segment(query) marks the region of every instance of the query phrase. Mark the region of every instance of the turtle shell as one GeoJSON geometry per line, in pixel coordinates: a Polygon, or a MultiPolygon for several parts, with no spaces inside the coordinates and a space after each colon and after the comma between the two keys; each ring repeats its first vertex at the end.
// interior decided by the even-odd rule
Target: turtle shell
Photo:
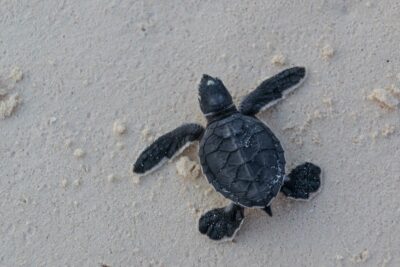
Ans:
{"type": "Polygon", "coordinates": [[[248,207],[261,207],[268,206],[271,201],[278,193],[283,183],[284,178],[285,164],[284,152],[279,141],[269,128],[255,117],[247,116],[238,113],[234,114],[209,124],[200,143],[199,154],[203,171],[209,181],[219,193],[236,203],[248,207]]]}

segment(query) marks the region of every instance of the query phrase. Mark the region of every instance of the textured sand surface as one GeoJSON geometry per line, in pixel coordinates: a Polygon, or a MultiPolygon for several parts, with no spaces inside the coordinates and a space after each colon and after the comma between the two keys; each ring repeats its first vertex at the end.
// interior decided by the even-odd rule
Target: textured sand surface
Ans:
{"type": "MultiPolygon", "coordinates": [[[[0,85],[14,72],[16,81],[9,93],[19,95],[22,101],[10,116],[0,121],[0,266],[191,266],[400,266],[400,108],[385,109],[367,97],[376,89],[400,88],[400,2],[395,0],[375,1],[229,1],[143,1],[46,0],[16,1],[0,0],[0,85]],[[175,161],[146,177],[132,178],[131,167],[138,153],[156,137],[184,122],[205,122],[197,103],[197,83],[203,73],[220,77],[238,101],[264,79],[286,67],[305,64],[310,73],[304,85],[273,108],[260,114],[259,118],[270,125],[284,145],[289,169],[306,160],[317,163],[324,171],[323,190],[310,202],[298,202],[279,197],[272,205],[274,215],[271,219],[263,211],[251,210],[234,242],[214,243],[198,233],[197,221],[202,212],[227,202],[211,190],[204,178],[185,179],[176,174],[175,161]],[[284,55],[284,66],[273,64],[275,55],[284,55]],[[85,154],[73,156],[78,149],[85,154]]],[[[196,160],[196,146],[183,152],[190,160],[196,160]]],[[[389,90],[386,97],[399,97],[389,90]]]]}

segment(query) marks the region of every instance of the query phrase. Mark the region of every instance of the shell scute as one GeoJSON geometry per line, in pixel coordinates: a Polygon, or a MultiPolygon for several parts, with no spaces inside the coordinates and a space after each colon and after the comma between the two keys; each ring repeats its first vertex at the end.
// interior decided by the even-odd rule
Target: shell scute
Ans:
{"type": "Polygon", "coordinates": [[[203,170],[208,180],[215,188],[220,193],[234,202],[248,207],[259,206],[265,206],[275,197],[283,183],[285,163],[283,150],[278,140],[269,128],[256,118],[237,113],[213,123],[208,127],[200,145],[200,157],[203,170]]]}

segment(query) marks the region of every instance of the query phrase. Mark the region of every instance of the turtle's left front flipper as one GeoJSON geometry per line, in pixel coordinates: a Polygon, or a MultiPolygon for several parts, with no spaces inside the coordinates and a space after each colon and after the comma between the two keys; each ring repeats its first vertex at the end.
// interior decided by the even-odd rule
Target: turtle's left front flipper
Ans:
{"type": "Polygon", "coordinates": [[[256,89],[244,98],[240,105],[239,110],[242,114],[247,115],[254,115],[263,110],[271,106],[279,100],[283,98],[289,92],[301,85],[302,81],[304,81],[306,76],[306,69],[303,67],[293,67],[283,71],[261,83],[256,89]]]}
{"type": "Polygon", "coordinates": [[[168,159],[170,159],[177,153],[183,150],[189,144],[200,139],[204,132],[204,128],[200,125],[196,124],[185,124],[160,137],[153,143],[142,152],[135,163],[134,162],[133,172],[140,175],[144,175],[150,171],[155,169],[155,167],[159,166],[168,159]]]}

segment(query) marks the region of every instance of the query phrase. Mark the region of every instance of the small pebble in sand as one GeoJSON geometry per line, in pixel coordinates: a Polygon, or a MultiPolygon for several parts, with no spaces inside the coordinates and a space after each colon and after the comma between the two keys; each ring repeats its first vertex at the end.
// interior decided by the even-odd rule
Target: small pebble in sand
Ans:
{"type": "Polygon", "coordinates": [[[86,87],[87,86],[90,84],[89,80],[86,79],[82,81],[82,85],[86,87]]]}
{"type": "Polygon", "coordinates": [[[367,261],[369,257],[369,253],[367,249],[364,249],[363,251],[356,255],[351,258],[351,262],[352,261],[356,263],[362,263],[367,261]]]}
{"type": "Polygon", "coordinates": [[[381,89],[374,89],[368,96],[367,98],[370,100],[375,102],[380,106],[387,109],[392,110],[396,109],[399,104],[399,100],[397,99],[396,99],[389,94],[387,90],[381,89]]]}
{"type": "Polygon", "coordinates": [[[80,148],[78,148],[74,151],[73,155],[77,158],[83,158],[85,155],[85,151],[80,148]]]}
{"type": "Polygon", "coordinates": [[[118,143],[117,141],[116,146],[119,150],[125,149],[123,148],[125,147],[123,143],[119,142],[118,143]]]}
{"type": "Polygon", "coordinates": [[[83,171],[87,173],[90,172],[90,166],[89,165],[81,164],[80,167],[83,171]]]}
{"type": "Polygon", "coordinates": [[[81,184],[81,179],[79,178],[73,181],[73,185],[76,187],[79,187],[81,184]]]}
{"type": "Polygon", "coordinates": [[[50,66],[55,66],[56,64],[55,60],[53,59],[48,59],[47,62],[50,66]]]}
{"type": "Polygon", "coordinates": [[[176,166],[177,174],[180,176],[186,179],[196,179],[200,174],[201,170],[199,165],[197,162],[190,160],[187,156],[183,156],[176,162],[176,166]]]}
{"type": "Polygon", "coordinates": [[[344,257],[341,255],[336,255],[335,259],[338,261],[340,261],[344,260],[344,257]]]}
{"type": "Polygon", "coordinates": [[[339,262],[344,260],[344,257],[341,255],[336,255],[335,258],[335,260],[339,262]]]}
{"type": "Polygon", "coordinates": [[[149,142],[150,141],[154,139],[152,134],[149,128],[147,127],[146,127],[142,130],[141,134],[143,139],[149,142]]]}
{"type": "Polygon", "coordinates": [[[400,98],[400,88],[396,87],[393,83],[388,89],[390,93],[394,96],[398,98],[400,98]]]}
{"type": "Polygon", "coordinates": [[[322,97],[322,102],[329,107],[332,107],[333,104],[332,99],[331,97],[324,97],[323,99],[322,97]]]}
{"type": "Polygon", "coordinates": [[[73,142],[72,141],[71,139],[66,139],[64,142],[64,144],[66,148],[70,148],[71,147],[73,142]]]}
{"type": "Polygon", "coordinates": [[[375,141],[378,136],[378,132],[376,131],[374,131],[370,133],[370,136],[373,141],[375,141]]]}
{"type": "Polygon", "coordinates": [[[318,110],[314,110],[313,114],[313,118],[316,119],[321,119],[323,117],[320,111],[318,110]]]}
{"type": "Polygon", "coordinates": [[[327,60],[331,59],[334,55],[335,52],[333,48],[328,44],[326,44],[321,50],[321,55],[322,59],[327,60]]]}
{"type": "Polygon", "coordinates": [[[23,79],[23,75],[22,71],[19,67],[16,67],[12,68],[12,69],[10,73],[10,77],[13,81],[18,82],[22,80],[23,79]]]}
{"type": "Polygon", "coordinates": [[[64,178],[61,180],[61,184],[63,188],[66,188],[68,185],[68,180],[64,178]]]}
{"type": "Polygon", "coordinates": [[[278,66],[282,66],[286,64],[286,58],[281,54],[276,54],[278,55],[274,55],[271,60],[271,63],[278,66]]]}
{"type": "Polygon", "coordinates": [[[57,120],[57,118],[55,117],[50,117],[49,121],[47,122],[51,125],[54,124],[57,120]]]}
{"type": "Polygon", "coordinates": [[[127,128],[124,122],[120,120],[116,120],[113,125],[113,130],[114,134],[118,136],[118,135],[122,135],[122,134],[126,133],[127,128]]]}
{"type": "Polygon", "coordinates": [[[140,177],[136,175],[133,175],[132,180],[133,183],[135,184],[139,184],[140,182],[140,177]]]}
{"type": "Polygon", "coordinates": [[[4,119],[10,116],[15,110],[20,102],[19,95],[17,94],[10,95],[8,96],[6,92],[4,95],[0,95],[0,119],[4,119]]]}
{"type": "Polygon", "coordinates": [[[318,133],[314,133],[312,136],[312,142],[315,144],[320,145],[321,143],[321,139],[318,133]]]}
{"type": "Polygon", "coordinates": [[[111,174],[107,176],[107,180],[111,183],[116,181],[117,180],[117,176],[115,174],[111,174]]]}
{"type": "Polygon", "coordinates": [[[392,135],[395,131],[395,126],[393,125],[387,125],[389,124],[385,125],[381,131],[382,136],[386,137],[392,135]]]}

